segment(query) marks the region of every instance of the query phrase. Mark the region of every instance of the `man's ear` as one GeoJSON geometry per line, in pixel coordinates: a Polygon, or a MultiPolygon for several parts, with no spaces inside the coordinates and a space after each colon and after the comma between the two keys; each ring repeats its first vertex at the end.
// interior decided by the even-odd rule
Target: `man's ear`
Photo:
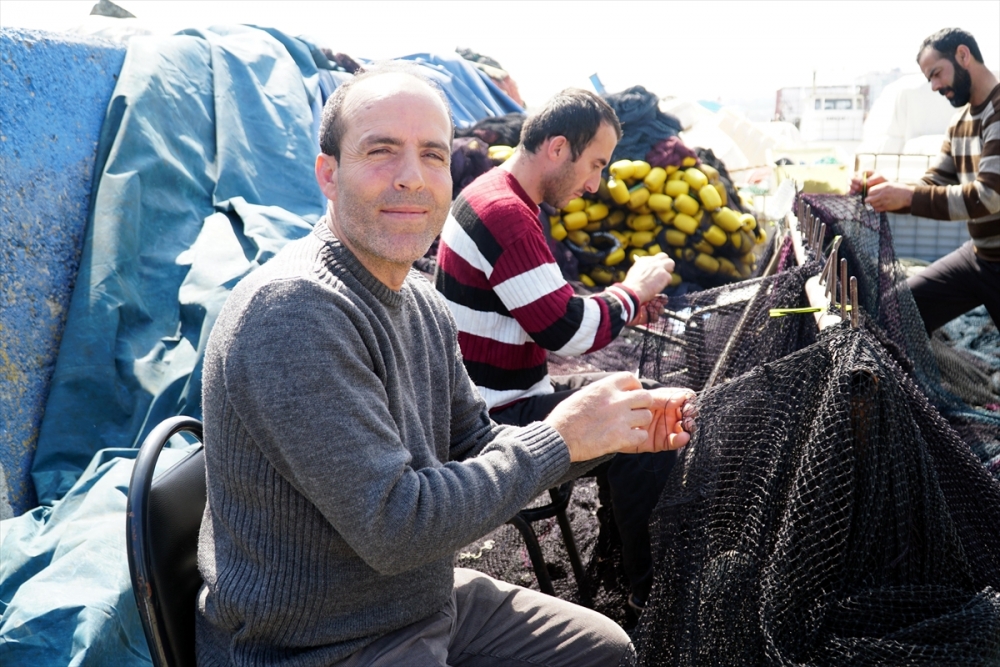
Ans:
{"type": "Polygon", "coordinates": [[[321,153],[316,157],[315,170],[316,179],[321,191],[328,200],[332,201],[336,201],[338,192],[336,174],[338,166],[337,160],[332,156],[321,153]]]}
{"type": "Polygon", "coordinates": [[[571,147],[565,136],[557,135],[548,139],[545,146],[546,155],[550,161],[560,163],[566,160],[571,154],[571,147]]]}
{"type": "Polygon", "coordinates": [[[971,53],[967,46],[963,44],[957,46],[955,54],[956,60],[963,68],[968,69],[969,65],[969,61],[971,57],[971,53]]]}

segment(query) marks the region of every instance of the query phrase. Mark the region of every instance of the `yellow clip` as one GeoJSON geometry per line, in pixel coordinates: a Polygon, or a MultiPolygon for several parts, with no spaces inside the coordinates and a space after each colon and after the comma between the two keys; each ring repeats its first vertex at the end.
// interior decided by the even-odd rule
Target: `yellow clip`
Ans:
{"type": "Polygon", "coordinates": [[[806,314],[819,312],[823,309],[819,307],[804,307],[800,308],[777,308],[769,309],[769,317],[782,317],[788,315],[806,314]]]}
{"type": "MultiPolygon", "coordinates": [[[[824,309],[817,307],[803,307],[801,308],[777,308],[769,309],[769,316],[773,318],[786,316],[787,315],[809,314],[819,312],[824,309]]],[[[851,305],[849,303],[846,310],[851,311],[851,305]]]]}

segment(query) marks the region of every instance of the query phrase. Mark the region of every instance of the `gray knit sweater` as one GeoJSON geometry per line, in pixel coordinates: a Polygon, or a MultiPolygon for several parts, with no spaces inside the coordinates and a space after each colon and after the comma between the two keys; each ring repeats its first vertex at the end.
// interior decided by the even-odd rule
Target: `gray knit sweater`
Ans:
{"type": "Polygon", "coordinates": [[[440,610],[452,592],[454,552],[507,520],[535,496],[570,474],[568,448],[554,429],[542,423],[516,429],[492,423],[461,362],[454,323],[448,309],[431,284],[414,271],[397,293],[376,280],[331,233],[322,220],[310,235],[291,244],[235,288],[212,330],[204,363],[203,397],[208,487],[208,502],[200,534],[199,566],[205,581],[198,600],[198,664],[325,666],[381,636],[440,610]]]}

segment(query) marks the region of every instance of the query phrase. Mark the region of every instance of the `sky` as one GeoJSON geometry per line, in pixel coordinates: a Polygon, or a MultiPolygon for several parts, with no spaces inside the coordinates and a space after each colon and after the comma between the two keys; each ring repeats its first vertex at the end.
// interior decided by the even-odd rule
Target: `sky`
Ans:
{"type": "MultiPolygon", "coordinates": [[[[639,83],[660,96],[677,96],[729,103],[773,100],[778,88],[811,85],[835,85],[856,83],[857,76],[899,69],[905,73],[919,73],[914,57],[923,38],[942,27],[962,27],[976,36],[988,67],[1000,70],[1000,1],[842,1],[636,2],[591,1],[561,2],[436,2],[240,1],[122,0],[117,2],[154,30],[166,32],[221,23],[245,23],[273,27],[353,56],[377,59],[423,52],[450,52],[465,46],[497,60],[517,81],[522,96],[532,108],[566,86],[590,87],[589,77],[596,72],[610,93],[639,83]]],[[[0,26],[63,31],[85,24],[96,0],[0,0],[0,26]]]]}

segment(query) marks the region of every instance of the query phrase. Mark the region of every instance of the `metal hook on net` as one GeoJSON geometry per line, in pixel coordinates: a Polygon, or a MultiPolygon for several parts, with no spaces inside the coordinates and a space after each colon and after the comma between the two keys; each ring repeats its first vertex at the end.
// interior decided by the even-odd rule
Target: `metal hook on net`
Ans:
{"type": "Polygon", "coordinates": [[[813,235],[813,230],[814,220],[811,208],[808,204],[805,204],[804,209],[804,214],[803,218],[804,222],[803,231],[803,240],[806,247],[812,248],[811,240],[813,235]]]}
{"type": "MultiPolygon", "coordinates": [[[[860,309],[857,278],[853,276],[848,277],[848,263],[846,258],[841,258],[839,264],[840,301],[839,314],[841,321],[849,319],[851,329],[858,329],[860,322],[860,309]],[[848,289],[850,294],[848,299],[848,289]]],[[[840,244],[840,236],[834,238],[834,247],[824,272],[829,270],[828,277],[827,292],[830,296],[832,306],[835,302],[834,298],[837,284],[837,266],[835,253],[840,244]]]]}
{"type": "MultiPolygon", "coordinates": [[[[806,280],[805,291],[810,307],[791,309],[771,309],[770,316],[775,317],[794,314],[814,313],[818,327],[822,330],[843,320],[836,312],[838,252],[843,240],[842,235],[836,235],[831,242],[829,250],[821,269],[817,273],[806,280]]],[[[822,247],[818,245],[826,228],[825,223],[815,225],[815,232],[810,241],[818,252],[816,257],[822,257],[822,247]]],[[[842,311],[844,309],[842,297],[842,311]]]]}
{"type": "Polygon", "coordinates": [[[808,231],[807,208],[807,205],[802,197],[800,196],[797,201],[796,212],[796,217],[798,221],[798,230],[804,242],[807,237],[808,231]]]}

